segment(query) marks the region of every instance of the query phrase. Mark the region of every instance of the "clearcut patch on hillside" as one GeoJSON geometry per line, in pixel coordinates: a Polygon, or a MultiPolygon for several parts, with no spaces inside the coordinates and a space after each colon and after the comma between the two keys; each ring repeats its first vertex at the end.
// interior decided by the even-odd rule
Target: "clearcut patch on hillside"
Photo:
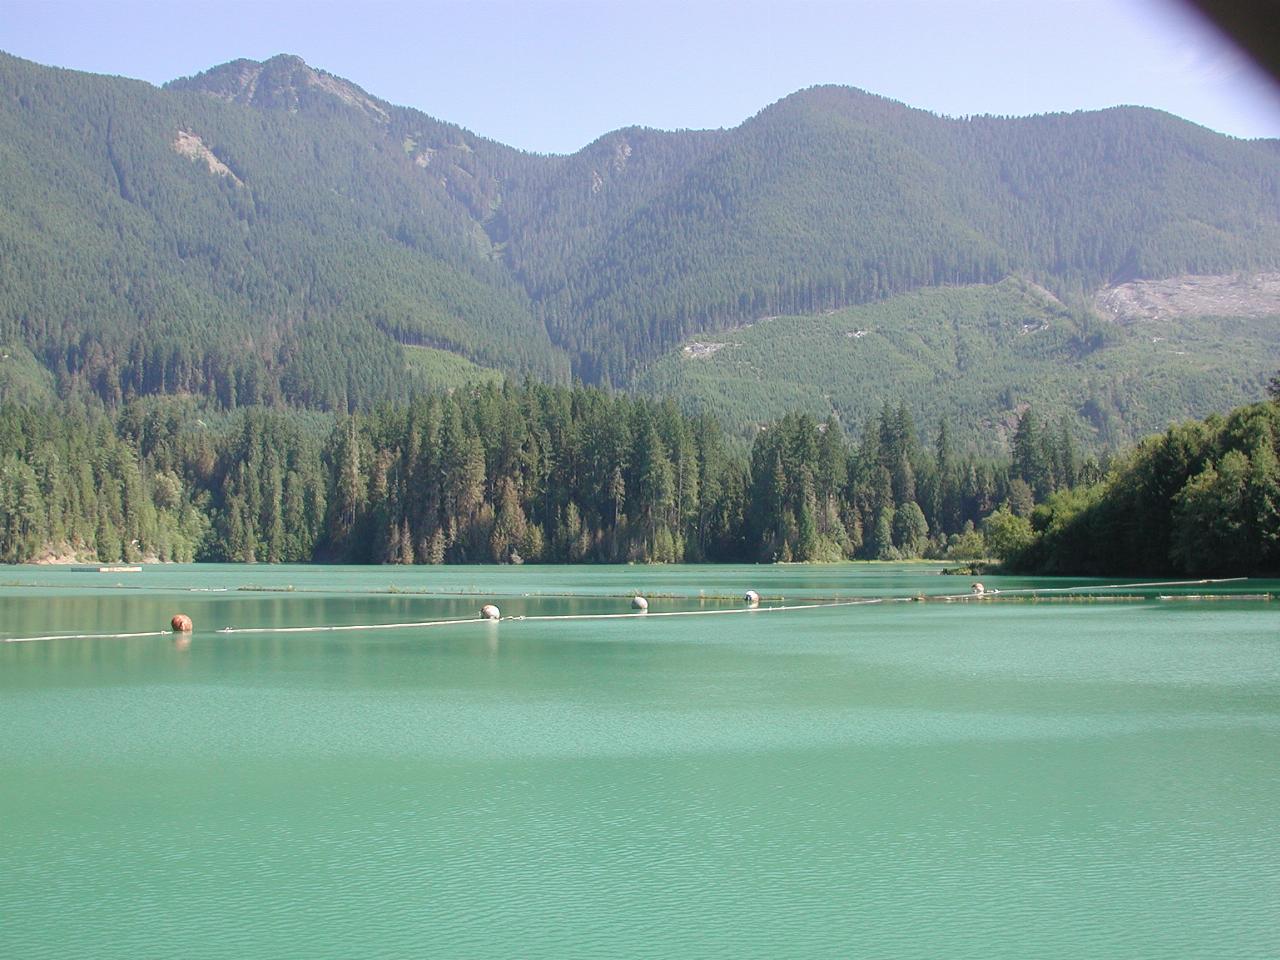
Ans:
{"type": "Polygon", "coordinates": [[[723,342],[704,342],[695,340],[684,345],[682,349],[683,356],[693,358],[708,358],[731,344],[723,342]]]}
{"type": "Polygon", "coordinates": [[[1094,306],[1101,316],[1120,322],[1143,320],[1155,321],[1204,316],[1261,318],[1280,314],[1280,273],[1258,273],[1203,276],[1184,275],[1162,280],[1140,280],[1102,288],[1095,297],[1094,306]]]}

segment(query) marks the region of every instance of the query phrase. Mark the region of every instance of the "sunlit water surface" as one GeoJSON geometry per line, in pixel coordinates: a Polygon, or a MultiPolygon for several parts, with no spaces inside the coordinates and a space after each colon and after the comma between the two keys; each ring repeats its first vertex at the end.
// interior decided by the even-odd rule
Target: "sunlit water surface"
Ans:
{"type": "MultiPolygon", "coordinates": [[[[161,631],[178,611],[196,621],[189,646],[168,636],[0,642],[0,957],[458,957],[475,958],[664,957],[1131,958],[1280,957],[1280,602],[1173,599],[1208,587],[1117,589],[1146,599],[1107,603],[906,603],[708,617],[506,622],[327,633],[219,633],[220,628],[380,624],[469,617],[491,599],[508,615],[626,612],[629,592],[649,594],[652,611],[737,608],[744,588],[760,590],[766,606],[808,598],[958,593],[969,585],[930,566],[843,565],[826,567],[504,568],[162,567],[131,575],[35,568],[0,569],[0,637],[161,631]]],[[[1280,589],[1257,581],[1214,588],[1245,595],[1280,589]]],[[[993,579],[1005,591],[1035,582],[993,579]]]]}

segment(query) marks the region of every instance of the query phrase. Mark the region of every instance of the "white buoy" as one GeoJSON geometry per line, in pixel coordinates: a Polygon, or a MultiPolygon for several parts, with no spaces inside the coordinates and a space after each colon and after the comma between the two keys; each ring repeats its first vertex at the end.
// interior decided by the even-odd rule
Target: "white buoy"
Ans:
{"type": "Polygon", "coordinates": [[[974,595],[979,596],[984,595],[986,591],[984,585],[980,582],[974,582],[971,586],[971,590],[974,595]]]}
{"type": "Polygon", "coordinates": [[[481,609],[480,614],[483,619],[490,620],[500,620],[500,610],[495,604],[486,604],[481,609]]]}
{"type": "Polygon", "coordinates": [[[757,605],[760,601],[760,595],[755,590],[747,590],[744,595],[743,600],[749,605],[757,605]]]}
{"type": "Polygon", "coordinates": [[[648,602],[646,598],[637,595],[632,598],[631,605],[634,609],[644,612],[648,610],[648,602]]]}

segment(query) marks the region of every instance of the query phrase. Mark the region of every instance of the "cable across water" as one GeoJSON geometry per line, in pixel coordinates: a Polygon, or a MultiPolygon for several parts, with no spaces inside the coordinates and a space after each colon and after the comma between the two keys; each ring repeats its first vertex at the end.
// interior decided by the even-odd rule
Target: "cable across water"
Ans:
{"type": "Polygon", "coordinates": [[[62,634],[26,637],[3,638],[3,642],[14,643],[50,640],[95,639],[124,639],[166,636],[172,635],[172,631],[150,631],[145,632],[106,634],[62,634]]]}
{"type": "MultiPolygon", "coordinates": [[[[1090,591],[1098,592],[1122,589],[1141,589],[1211,585],[1244,581],[1244,577],[1109,584],[1083,584],[1065,587],[1033,587],[937,595],[917,594],[887,597],[868,597],[771,605],[751,605],[728,609],[660,611],[640,611],[621,613],[549,614],[526,614],[501,617],[496,620],[485,616],[415,621],[361,624],[327,624],[285,627],[224,627],[214,632],[220,635],[255,634],[296,634],[411,629],[478,623],[607,620],[762,614],[864,605],[927,602],[996,602],[1005,598],[1051,594],[1057,595],[1090,591]]],[[[125,639],[166,636],[170,631],[149,631],[132,633],[60,634],[29,637],[4,638],[3,642],[10,643],[44,640],[95,639],[125,639]]]]}

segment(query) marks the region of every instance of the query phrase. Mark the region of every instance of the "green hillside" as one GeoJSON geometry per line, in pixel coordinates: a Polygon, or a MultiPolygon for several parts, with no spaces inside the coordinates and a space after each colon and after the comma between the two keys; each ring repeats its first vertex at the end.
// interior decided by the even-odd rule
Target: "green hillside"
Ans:
{"type": "Polygon", "coordinates": [[[411,383],[401,343],[443,347],[494,365],[551,378],[567,373],[520,287],[509,276],[465,210],[381,134],[379,122],[338,99],[338,110],[263,113],[196,92],[160,91],[142,83],[41,68],[7,56],[0,61],[0,341],[23,341],[57,374],[64,386],[81,382],[109,400],[134,393],[201,392],[231,405],[280,399],[328,408],[360,405],[379,397],[403,395],[411,383]]]}
{"type": "MultiPolygon", "coordinates": [[[[1142,107],[1026,118],[943,118],[850,88],[816,87],[785,98],[733,130],[663,132],[632,127],[607,134],[571,156],[530,156],[409,108],[394,106],[293,56],[234,61],[158,89],[143,83],[49,68],[0,54],[0,342],[30,351],[58,395],[92,394],[114,406],[138,394],[193,394],[224,408],[256,403],[347,411],[458,382],[471,368],[423,360],[441,350],[502,374],[669,391],[739,422],[755,422],[793,405],[858,419],[886,397],[907,397],[925,423],[948,411],[986,438],[1027,400],[1074,412],[1103,439],[1119,440],[1256,395],[1257,374],[1275,359],[1268,321],[1178,321],[1175,337],[1133,324],[1100,328],[1084,309],[1101,286],[1133,279],[1280,269],[1280,153],[1273,142],[1241,142],[1142,107]],[[746,329],[708,362],[678,363],[668,354],[688,341],[746,329]],[[882,331],[861,338],[812,339],[862,304],[882,331]],[[968,291],[1020,276],[1052,293],[968,291]],[[804,366],[845,354],[858,383],[804,366]]],[[[15,380],[40,392],[41,375],[15,380]]]]}
{"type": "Polygon", "coordinates": [[[1023,404],[1029,404],[1052,423],[1067,415],[1082,441],[1115,445],[1164,428],[1170,422],[1229,408],[1261,396],[1266,379],[1280,364],[1280,316],[1248,319],[1203,318],[1118,324],[1067,309],[1051,295],[1023,281],[1012,279],[993,285],[930,289],[819,316],[771,318],[733,331],[704,336],[658,361],[640,382],[644,391],[672,396],[689,409],[707,412],[744,433],[789,411],[804,411],[821,418],[833,413],[855,428],[879,411],[882,401],[905,402],[919,423],[931,430],[945,416],[956,435],[980,449],[1002,448],[1023,404]]]}
{"type": "Polygon", "coordinates": [[[945,119],[851,89],[815,88],[784,99],[721,138],[709,154],[675,177],[595,250],[587,273],[565,278],[580,331],[566,344],[586,374],[626,381],[654,355],[694,334],[778,314],[812,314],[932,285],[995,282],[1013,273],[1032,278],[1063,297],[1077,298],[1110,281],[1268,267],[1280,264],[1280,165],[1268,146],[1231,140],[1157,111],[1135,108],[1021,119],[945,119]]]}

